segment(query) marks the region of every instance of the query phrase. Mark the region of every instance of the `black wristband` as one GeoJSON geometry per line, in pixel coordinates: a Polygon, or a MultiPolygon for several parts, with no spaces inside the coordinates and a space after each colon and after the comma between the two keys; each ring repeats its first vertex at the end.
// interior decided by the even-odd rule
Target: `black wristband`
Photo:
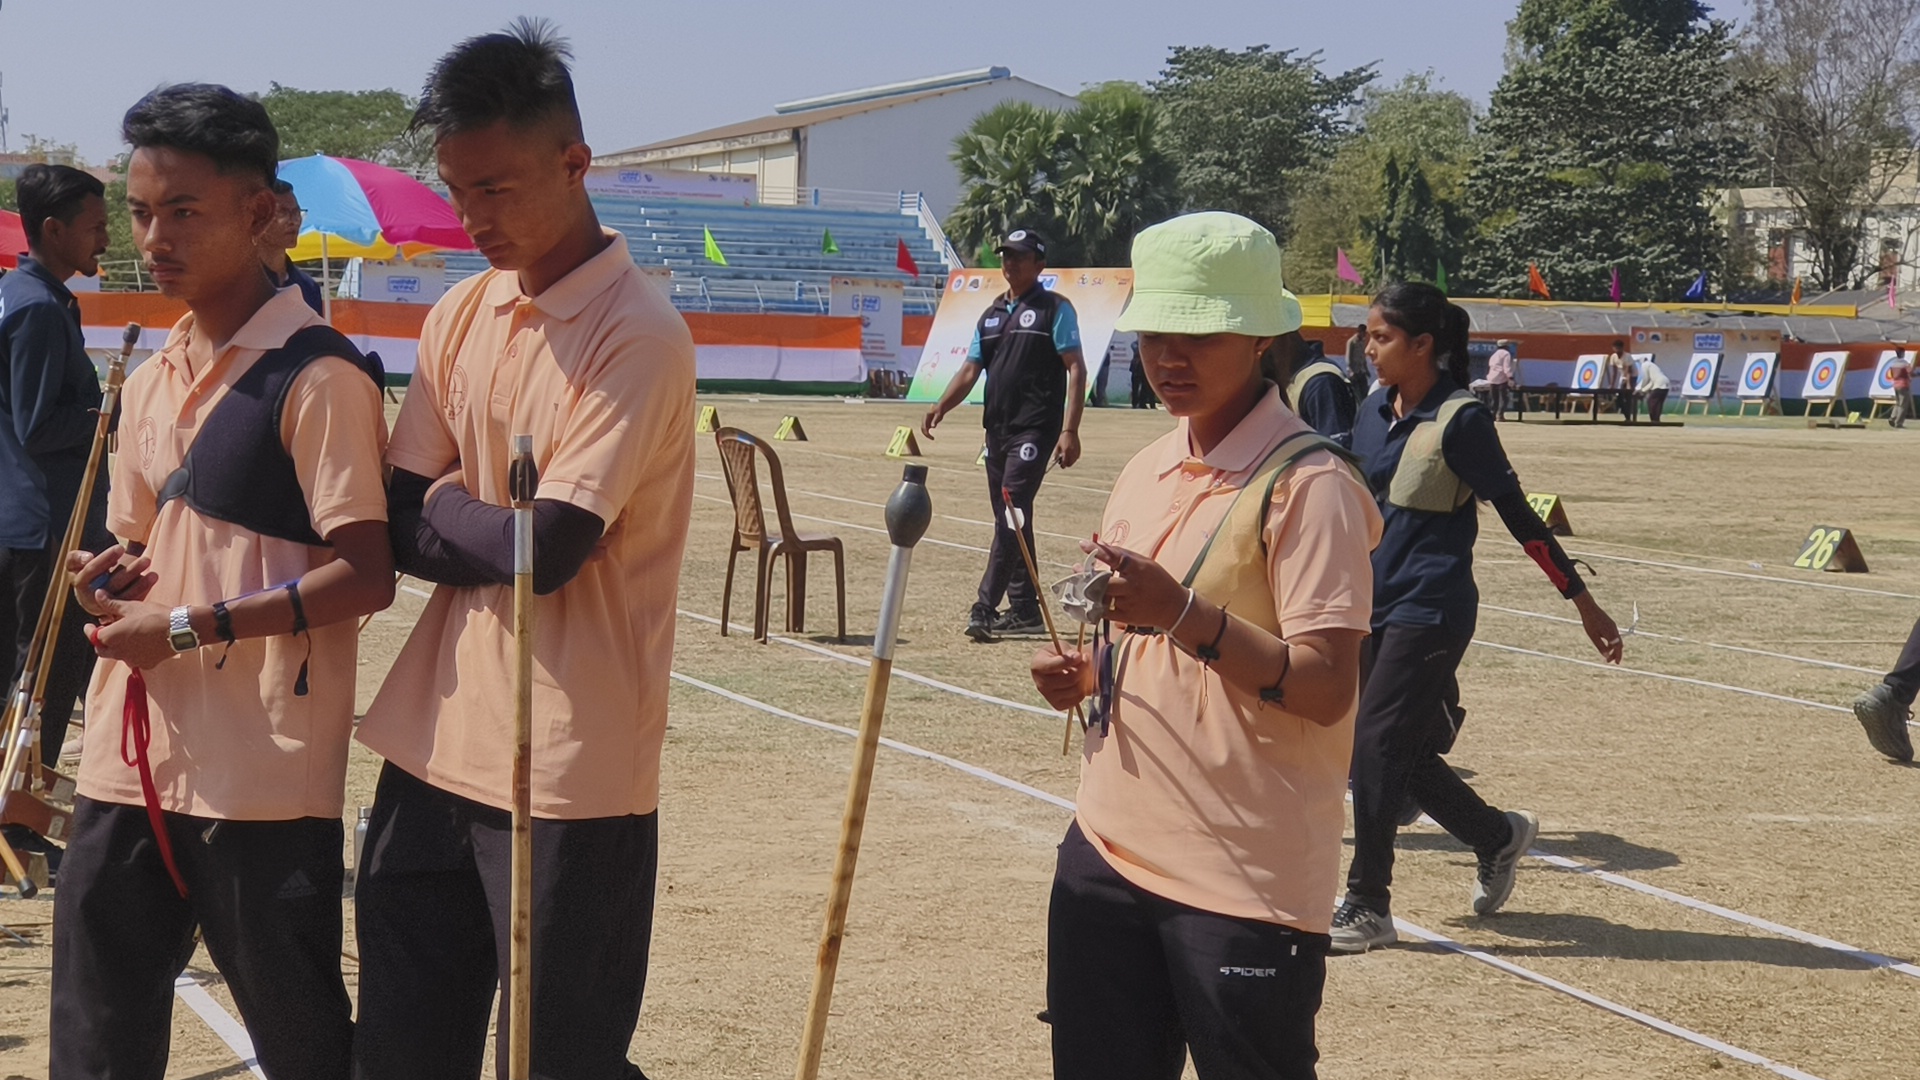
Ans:
{"type": "Polygon", "coordinates": [[[1290,671],[1291,657],[1291,646],[1283,637],[1282,642],[1285,649],[1283,656],[1283,663],[1280,675],[1271,686],[1261,690],[1259,695],[1263,703],[1281,705],[1284,701],[1284,681],[1290,671]]]}
{"type": "Polygon", "coordinates": [[[302,600],[299,593],[297,580],[286,584],[284,588],[288,595],[292,610],[294,621],[291,634],[297,636],[305,632],[308,627],[307,619],[302,600]]]}
{"type": "Polygon", "coordinates": [[[1218,648],[1227,630],[1229,617],[1224,605],[1221,610],[1222,619],[1220,627],[1213,640],[1209,645],[1195,648],[1195,654],[1204,664],[1209,665],[1219,660],[1221,655],[1218,648]]]}
{"type": "Polygon", "coordinates": [[[232,625],[231,613],[224,601],[216,601],[211,605],[214,618],[215,633],[218,638],[229,645],[233,644],[236,640],[232,625]]]}

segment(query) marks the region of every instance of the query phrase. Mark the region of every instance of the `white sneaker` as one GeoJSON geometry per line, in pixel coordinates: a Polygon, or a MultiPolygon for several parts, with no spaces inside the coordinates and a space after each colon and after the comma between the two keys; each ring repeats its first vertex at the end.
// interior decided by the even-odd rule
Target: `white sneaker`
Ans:
{"type": "Polygon", "coordinates": [[[64,766],[77,766],[81,760],[83,749],[84,732],[82,731],[66,739],[63,744],[59,758],[59,765],[64,766]]]}
{"type": "Polygon", "coordinates": [[[1512,828],[1512,836],[1508,843],[1493,853],[1479,856],[1477,873],[1471,896],[1472,910],[1477,915],[1488,915],[1500,910],[1512,893],[1518,860],[1530,849],[1538,835],[1539,823],[1536,815],[1528,811],[1508,811],[1505,815],[1512,828]]]}
{"type": "Polygon", "coordinates": [[[1391,918],[1351,900],[1343,901],[1333,917],[1331,935],[1331,950],[1342,953],[1363,953],[1373,948],[1394,944],[1398,939],[1397,931],[1391,918]]]}

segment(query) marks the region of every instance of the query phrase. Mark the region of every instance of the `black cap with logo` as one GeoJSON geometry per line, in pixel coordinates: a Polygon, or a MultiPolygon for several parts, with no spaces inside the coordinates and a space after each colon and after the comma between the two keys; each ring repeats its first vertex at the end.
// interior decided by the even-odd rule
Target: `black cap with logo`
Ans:
{"type": "Polygon", "coordinates": [[[1037,232],[1030,229],[1021,228],[1010,231],[995,249],[996,253],[1010,251],[1033,254],[1044,258],[1046,254],[1046,243],[1037,232]]]}

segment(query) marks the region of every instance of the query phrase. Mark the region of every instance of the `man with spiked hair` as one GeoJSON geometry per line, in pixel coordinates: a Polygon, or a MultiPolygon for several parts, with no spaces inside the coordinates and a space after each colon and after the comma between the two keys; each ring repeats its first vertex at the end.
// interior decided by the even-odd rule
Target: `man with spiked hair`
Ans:
{"type": "MultiPolygon", "coordinates": [[[[689,331],[664,294],[636,269],[624,237],[600,226],[583,183],[590,163],[563,42],[546,23],[522,20],[506,31],[461,42],[430,73],[413,123],[431,134],[452,205],[492,269],[458,284],[433,308],[421,333],[419,364],[388,448],[393,541],[399,568],[438,585],[361,726],[359,739],[384,758],[355,895],[361,968],[355,1075],[366,1080],[479,1074],[491,1010],[509,961],[514,652],[509,437],[530,434],[536,467],[532,821],[531,1062],[534,1076],[610,1080],[642,1076],[627,1058],[645,986],[657,862],[657,806],[679,573],[693,497],[694,355],[689,331]]],[[[511,1059],[503,994],[497,1062],[511,1059]]]]}

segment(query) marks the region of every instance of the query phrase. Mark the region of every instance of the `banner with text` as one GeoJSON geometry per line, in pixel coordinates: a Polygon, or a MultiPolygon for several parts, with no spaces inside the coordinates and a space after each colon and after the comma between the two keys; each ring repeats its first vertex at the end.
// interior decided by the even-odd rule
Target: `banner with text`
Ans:
{"type": "Polygon", "coordinates": [[[835,276],[830,280],[829,315],[860,318],[862,327],[862,353],[868,368],[900,369],[905,281],[835,276]]]}
{"type": "Polygon", "coordinates": [[[754,176],[728,173],[649,169],[632,166],[591,166],[584,181],[589,195],[659,200],[725,202],[751,204],[757,200],[757,183],[754,176]]]}
{"type": "MultiPolygon", "coordinates": [[[[908,401],[927,402],[937,400],[966,359],[976,325],[989,303],[1004,295],[1006,284],[998,269],[961,269],[950,274],[909,391],[908,401]]],[[[1088,365],[1088,388],[1098,384],[1106,366],[1114,327],[1131,294],[1133,275],[1130,268],[1090,268],[1082,269],[1048,269],[1041,274],[1041,285],[1069,300],[1075,308],[1080,330],[1082,354],[1088,365]]],[[[984,380],[976,383],[967,400],[976,404],[984,399],[984,380]]]]}

